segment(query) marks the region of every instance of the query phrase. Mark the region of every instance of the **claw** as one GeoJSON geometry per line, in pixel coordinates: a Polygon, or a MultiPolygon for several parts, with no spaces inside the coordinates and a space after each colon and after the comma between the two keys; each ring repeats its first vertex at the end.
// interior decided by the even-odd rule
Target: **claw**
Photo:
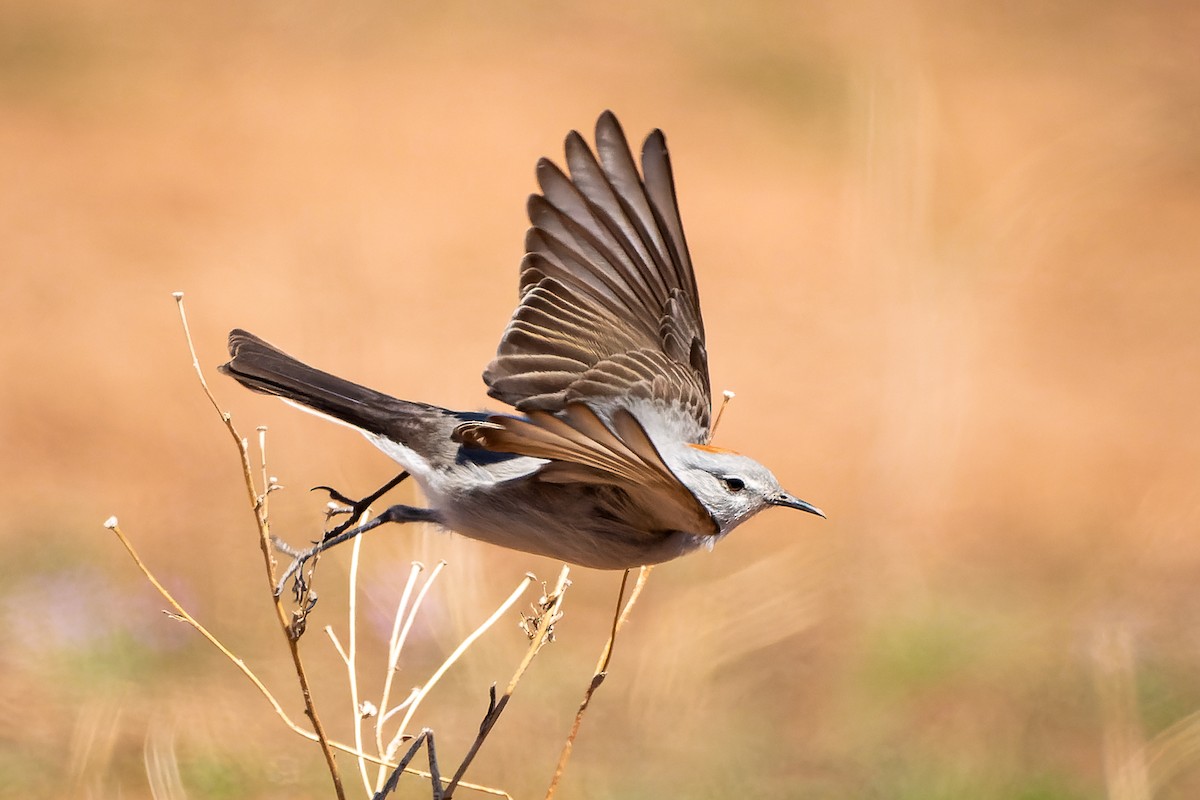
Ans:
{"type": "Polygon", "coordinates": [[[388,521],[407,521],[424,518],[419,515],[423,511],[403,506],[395,506],[374,519],[359,525],[360,521],[372,504],[409,477],[409,472],[403,471],[375,492],[359,500],[353,500],[330,486],[315,486],[311,491],[321,490],[328,493],[332,501],[343,504],[347,508],[334,508],[329,511],[327,518],[337,515],[348,515],[347,519],[332,529],[325,532],[321,540],[308,549],[301,551],[294,549],[278,538],[273,537],[273,542],[277,550],[294,558],[275,587],[275,596],[280,597],[289,580],[293,582],[293,594],[297,602],[302,602],[310,589],[303,575],[303,568],[307,562],[328,548],[388,521]],[[406,518],[398,509],[404,509],[410,513],[406,518]]]}
{"type": "Polygon", "coordinates": [[[347,506],[352,507],[356,506],[356,501],[349,498],[332,487],[323,485],[318,485],[309,490],[314,491],[321,490],[327,492],[332,500],[347,506]]]}
{"type": "Polygon", "coordinates": [[[329,486],[315,486],[311,491],[321,490],[327,492],[332,500],[342,504],[348,508],[341,509],[331,509],[326,518],[347,513],[348,519],[324,534],[322,542],[327,542],[340,536],[355,526],[372,505],[384,495],[409,477],[408,471],[403,471],[379,489],[366,497],[355,501],[329,486]]]}

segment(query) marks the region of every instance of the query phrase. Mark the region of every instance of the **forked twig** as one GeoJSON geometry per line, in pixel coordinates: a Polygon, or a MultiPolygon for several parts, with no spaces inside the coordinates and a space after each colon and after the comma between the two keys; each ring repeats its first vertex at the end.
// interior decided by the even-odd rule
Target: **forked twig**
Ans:
{"type": "Polygon", "coordinates": [[[399,778],[418,751],[422,744],[426,745],[430,770],[429,776],[431,779],[433,800],[443,800],[446,796],[441,787],[442,780],[437,765],[433,730],[425,727],[413,741],[409,749],[400,761],[398,765],[382,788],[373,795],[373,800],[382,800],[397,789],[399,778]]]}

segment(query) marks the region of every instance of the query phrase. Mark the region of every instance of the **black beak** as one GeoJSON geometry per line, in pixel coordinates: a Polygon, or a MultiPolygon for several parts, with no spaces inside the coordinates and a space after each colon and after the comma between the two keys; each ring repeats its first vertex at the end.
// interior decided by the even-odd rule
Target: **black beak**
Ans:
{"type": "Polygon", "coordinates": [[[768,500],[772,505],[797,509],[825,518],[823,511],[815,506],[791,495],[782,491],[768,500]]]}

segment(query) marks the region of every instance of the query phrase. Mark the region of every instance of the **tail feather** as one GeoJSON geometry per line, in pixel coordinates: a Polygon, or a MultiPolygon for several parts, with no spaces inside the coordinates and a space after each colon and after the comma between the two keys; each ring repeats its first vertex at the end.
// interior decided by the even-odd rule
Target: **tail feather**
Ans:
{"type": "Polygon", "coordinates": [[[245,330],[237,329],[230,332],[228,344],[232,359],[218,370],[232,377],[248,389],[286,399],[365,431],[407,446],[436,461],[439,455],[453,459],[457,447],[449,436],[459,421],[452,413],[439,407],[398,399],[309,366],[245,330]]]}

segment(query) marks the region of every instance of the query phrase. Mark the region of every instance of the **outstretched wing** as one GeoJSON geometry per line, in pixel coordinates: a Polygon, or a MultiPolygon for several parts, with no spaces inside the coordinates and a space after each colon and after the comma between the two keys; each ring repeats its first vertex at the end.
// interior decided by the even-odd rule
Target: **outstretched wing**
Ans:
{"type": "Polygon", "coordinates": [[[562,412],[570,403],[596,401],[610,407],[638,399],[653,400],[685,439],[699,444],[707,440],[711,411],[710,386],[698,292],[679,215],[669,157],[663,134],[656,130],[644,141],[641,175],[615,115],[606,111],[596,123],[596,154],[576,131],[565,139],[569,176],[545,158],[538,162],[537,175],[542,194],[531,196],[527,207],[532,226],[526,237],[526,254],[521,267],[519,305],[484,376],[490,395],[525,412],[562,412]]]}

